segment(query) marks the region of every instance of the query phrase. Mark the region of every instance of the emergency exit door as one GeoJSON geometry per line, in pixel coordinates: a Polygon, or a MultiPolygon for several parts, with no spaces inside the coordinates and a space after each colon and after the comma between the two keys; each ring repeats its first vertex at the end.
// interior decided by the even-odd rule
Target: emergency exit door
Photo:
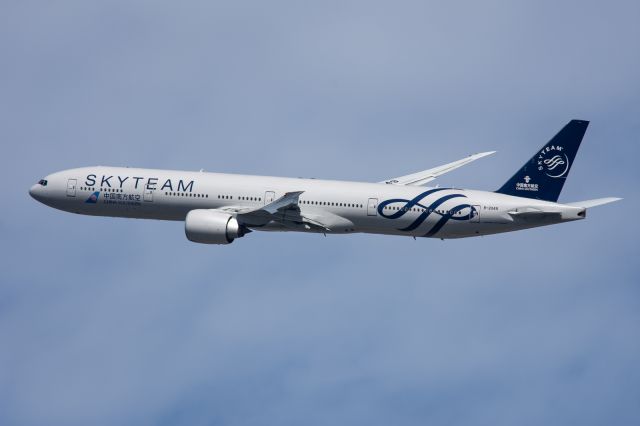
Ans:
{"type": "Polygon", "coordinates": [[[275,196],[275,192],[273,191],[267,191],[265,192],[264,201],[264,205],[266,205],[274,201],[275,196]]]}

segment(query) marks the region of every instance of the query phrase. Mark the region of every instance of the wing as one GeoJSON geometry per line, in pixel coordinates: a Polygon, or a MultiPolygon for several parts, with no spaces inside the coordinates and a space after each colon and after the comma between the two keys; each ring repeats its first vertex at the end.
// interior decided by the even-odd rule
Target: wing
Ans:
{"type": "Polygon", "coordinates": [[[399,185],[404,185],[421,186],[435,179],[441,175],[449,172],[472,162],[483,157],[490,155],[497,151],[490,151],[471,155],[462,159],[437,167],[412,174],[394,178],[380,182],[381,183],[399,185]]]}
{"type": "Polygon", "coordinates": [[[295,192],[288,192],[276,200],[260,208],[251,210],[241,210],[237,212],[236,218],[242,224],[248,227],[261,227],[271,222],[275,222],[286,227],[296,228],[301,226],[323,232],[331,230],[315,219],[302,214],[298,205],[300,196],[304,191],[297,191],[295,192]]]}

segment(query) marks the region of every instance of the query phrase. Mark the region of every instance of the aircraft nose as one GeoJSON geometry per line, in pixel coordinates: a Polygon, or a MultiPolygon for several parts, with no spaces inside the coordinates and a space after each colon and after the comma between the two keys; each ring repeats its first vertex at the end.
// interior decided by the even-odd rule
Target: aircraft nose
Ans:
{"type": "Polygon", "coordinates": [[[39,185],[33,185],[29,190],[29,195],[30,195],[34,198],[36,198],[36,191],[38,190],[37,186],[39,185]]]}
{"type": "Polygon", "coordinates": [[[29,195],[33,198],[38,201],[42,201],[42,185],[38,184],[34,184],[29,190],[29,195]]]}

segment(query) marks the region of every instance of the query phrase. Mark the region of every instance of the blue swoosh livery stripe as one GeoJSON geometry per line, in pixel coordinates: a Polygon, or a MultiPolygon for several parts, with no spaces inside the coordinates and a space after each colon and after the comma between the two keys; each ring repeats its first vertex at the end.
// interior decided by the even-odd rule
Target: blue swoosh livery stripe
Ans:
{"type": "Polygon", "coordinates": [[[450,209],[443,213],[438,212],[437,208],[445,202],[455,198],[468,198],[462,194],[449,194],[439,198],[430,204],[422,204],[421,201],[430,195],[448,189],[446,188],[429,189],[410,200],[402,199],[390,199],[379,203],[378,208],[379,215],[388,219],[397,219],[403,216],[416,206],[425,209],[411,224],[398,230],[401,231],[412,231],[419,227],[430,215],[435,214],[441,216],[438,221],[423,237],[430,237],[436,234],[450,220],[464,221],[469,220],[478,215],[476,210],[471,204],[460,204],[450,209]],[[395,203],[405,203],[404,206],[390,214],[385,214],[384,209],[389,205],[395,203]],[[469,208],[469,214],[462,216],[456,216],[454,215],[465,208],[469,208]]]}

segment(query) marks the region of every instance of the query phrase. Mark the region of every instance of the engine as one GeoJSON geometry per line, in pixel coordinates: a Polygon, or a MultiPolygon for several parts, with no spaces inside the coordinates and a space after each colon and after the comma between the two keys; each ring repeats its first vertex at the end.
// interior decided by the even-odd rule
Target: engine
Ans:
{"type": "Polygon", "coordinates": [[[247,231],[232,215],[214,210],[201,209],[197,209],[189,212],[186,217],[185,222],[185,233],[188,239],[193,242],[208,244],[229,244],[236,238],[242,237],[247,231]]]}

